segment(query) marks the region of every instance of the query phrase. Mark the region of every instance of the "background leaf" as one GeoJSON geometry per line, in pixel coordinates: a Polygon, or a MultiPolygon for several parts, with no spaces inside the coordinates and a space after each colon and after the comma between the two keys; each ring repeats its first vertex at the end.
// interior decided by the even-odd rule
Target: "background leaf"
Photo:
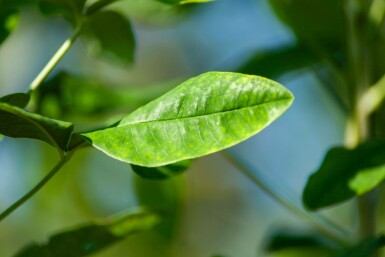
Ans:
{"type": "Polygon", "coordinates": [[[184,160],[178,162],[158,167],[151,167],[153,168],[139,166],[135,165],[131,165],[132,170],[141,177],[146,179],[157,180],[164,179],[181,174],[185,171],[191,166],[192,162],[191,160],[184,160]]]}
{"type": "Polygon", "coordinates": [[[114,11],[100,11],[88,17],[84,25],[82,33],[91,40],[91,52],[98,55],[109,58],[113,60],[117,60],[124,64],[130,64],[133,62],[135,49],[135,39],[130,22],[122,15],[114,11]]]}
{"type": "Polygon", "coordinates": [[[8,6],[5,6],[0,3],[0,44],[9,36],[11,32],[15,29],[19,22],[19,13],[16,9],[10,8],[5,8],[8,6]]]}
{"type": "Polygon", "coordinates": [[[303,201],[306,207],[313,210],[329,206],[349,199],[372,189],[380,183],[385,177],[384,169],[385,159],[385,141],[371,141],[362,144],[351,150],[340,147],[331,149],[327,154],[321,166],[309,179],[303,193],[303,201]]]}
{"type": "Polygon", "coordinates": [[[73,124],[67,122],[50,119],[37,114],[31,113],[17,107],[4,103],[0,103],[0,134],[11,137],[20,138],[31,138],[41,140],[61,149],[64,150],[70,138],[73,128],[73,124]]]}
{"type": "Polygon", "coordinates": [[[26,247],[14,256],[17,257],[77,257],[88,256],[103,249],[108,246],[121,240],[128,236],[151,229],[160,223],[160,218],[157,214],[149,212],[138,212],[140,213],[127,214],[96,221],[90,224],[85,225],[78,228],[57,234],[51,237],[47,243],[43,244],[32,244],[26,247]]]}
{"type": "Polygon", "coordinates": [[[40,10],[44,15],[51,16],[62,16],[74,26],[78,25],[83,14],[83,10],[86,0],[39,0],[39,4],[40,10]]]}
{"type": "Polygon", "coordinates": [[[16,93],[8,95],[7,95],[0,98],[0,102],[15,106],[21,108],[25,108],[27,105],[30,99],[30,95],[29,94],[21,93],[16,93]]]}
{"type": "Polygon", "coordinates": [[[223,72],[209,72],[184,82],[178,87],[161,97],[140,108],[119,122],[118,126],[83,134],[95,147],[116,159],[137,165],[152,167],[160,166],[186,159],[192,159],[218,151],[236,144],[248,138],[257,133],[276,119],[290,106],[293,100],[292,94],[280,84],[261,77],[223,72]]]}
{"type": "Polygon", "coordinates": [[[332,256],[335,257],[371,257],[377,252],[379,248],[385,246],[385,237],[381,235],[381,236],[374,237],[374,236],[365,240],[361,242],[355,246],[345,250],[335,255],[332,256]]]}
{"type": "Polygon", "coordinates": [[[253,56],[244,64],[238,69],[239,72],[249,74],[253,74],[262,76],[270,78],[276,78],[282,75],[292,71],[308,67],[320,61],[308,48],[302,45],[297,44],[295,45],[288,45],[282,46],[276,49],[272,49],[259,52],[254,56],[253,56]]]}

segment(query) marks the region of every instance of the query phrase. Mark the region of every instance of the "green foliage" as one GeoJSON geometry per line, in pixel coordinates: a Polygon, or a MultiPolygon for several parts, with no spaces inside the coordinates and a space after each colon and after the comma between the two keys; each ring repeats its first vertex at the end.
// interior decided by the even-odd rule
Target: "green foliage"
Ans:
{"type": "Polygon", "coordinates": [[[16,106],[12,106],[8,104],[0,102],[0,134],[10,137],[21,138],[31,138],[41,140],[64,151],[71,136],[73,128],[73,124],[68,122],[53,120],[37,114],[28,112],[16,106]]]}
{"type": "Polygon", "coordinates": [[[7,95],[0,98],[0,102],[15,106],[21,108],[25,108],[27,105],[30,99],[30,95],[29,94],[21,93],[16,93],[8,95],[7,95]]]}
{"type": "Polygon", "coordinates": [[[145,211],[140,212],[117,215],[106,219],[97,220],[91,223],[63,232],[56,234],[50,238],[48,242],[43,244],[32,244],[27,246],[14,256],[17,257],[77,257],[88,256],[105,248],[125,238],[125,237],[149,230],[160,223],[161,218],[158,214],[145,211]]]}
{"type": "Polygon", "coordinates": [[[114,60],[118,60],[122,63],[127,64],[131,64],[134,58],[135,44],[134,34],[133,33],[130,22],[122,15],[114,11],[101,11],[87,17],[82,32],[86,37],[92,40],[89,44],[93,53],[105,56],[114,60]],[[114,23],[114,26],[109,25],[114,23]]]}
{"type": "Polygon", "coordinates": [[[114,127],[83,134],[94,147],[119,160],[141,166],[155,167],[187,159],[192,159],[224,149],[242,141],[257,133],[276,119],[289,107],[293,100],[292,94],[279,84],[263,78],[232,73],[211,72],[198,76],[187,81],[168,93],[134,112],[123,119],[114,127]]]}
{"type": "Polygon", "coordinates": [[[321,166],[309,179],[303,194],[303,201],[306,207],[313,210],[336,204],[371,190],[377,186],[385,177],[384,171],[385,157],[385,142],[381,141],[372,141],[361,144],[354,149],[348,149],[341,147],[331,149],[327,154],[321,166]]]}
{"type": "Polygon", "coordinates": [[[178,162],[163,166],[157,167],[153,167],[151,168],[134,165],[131,164],[131,167],[134,172],[143,178],[154,180],[166,179],[173,176],[178,175],[182,173],[188,169],[191,166],[192,162],[191,160],[184,160],[178,162]]]}
{"type": "Polygon", "coordinates": [[[343,251],[337,254],[333,255],[333,257],[370,257],[374,255],[377,251],[381,247],[385,246],[385,237],[381,235],[382,236],[371,237],[350,248],[343,251]]]}

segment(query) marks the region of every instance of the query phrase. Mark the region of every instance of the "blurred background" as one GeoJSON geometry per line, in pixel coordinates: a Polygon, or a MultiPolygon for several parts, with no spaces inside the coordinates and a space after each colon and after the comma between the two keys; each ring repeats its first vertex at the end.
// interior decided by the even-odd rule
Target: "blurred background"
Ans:
{"type": "MultiPolygon", "coordinates": [[[[93,149],[83,149],[31,200],[0,224],[0,256],[10,256],[30,241],[43,241],[53,233],[97,217],[104,217],[125,209],[142,205],[165,206],[175,211],[175,217],[159,229],[131,237],[94,256],[103,257],[117,256],[154,257],[208,257],[216,254],[226,257],[269,256],[264,250],[265,237],[280,228],[295,228],[312,229],[306,223],[278,204],[242,174],[218,153],[196,160],[186,173],[166,181],[145,181],[132,172],[128,165],[115,160],[93,149]]],[[[177,85],[180,81],[207,71],[236,71],[255,54],[296,40],[293,34],[277,20],[266,0],[222,0],[180,9],[149,0],[137,0],[120,2],[112,7],[130,17],[135,32],[137,49],[134,63],[129,67],[93,57],[82,41],[78,41],[54,71],[53,75],[63,71],[82,77],[86,77],[97,83],[119,90],[134,92],[142,103],[177,85]]],[[[293,92],[296,99],[291,109],[268,128],[245,142],[228,150],[234,156],[248,163],[254,172],[259,172],[271,180],[280,188],[300,200],[302,190],[309,175],[316,170],[325,153],[331,146],[343,143],[345,117],[343,112],[320,83],[311,69],[300,69],[275,78],[293,92]]],[[[59,47],[71,34],[71,29],[62,18],[43,18],[35,7],[22,10],[19,26],[0,48],[0,95],[27,91],[29,84],[59,47]]],[[[3,210],[30,189],[57,161],[56,152],[46,144],[32,140],[4,138],[0,145],[0,206],[3,210]]],[[[325,213],[325,215],[339,214],[336,222],[352,227],[351,202],[325,213]]],[[[72,115],[66,119],[74,121],[77,129],[82,129],[92,122],[72,115]]],[[[46,111],[56,114],[54,107],[47,107],[46,111]]]]}

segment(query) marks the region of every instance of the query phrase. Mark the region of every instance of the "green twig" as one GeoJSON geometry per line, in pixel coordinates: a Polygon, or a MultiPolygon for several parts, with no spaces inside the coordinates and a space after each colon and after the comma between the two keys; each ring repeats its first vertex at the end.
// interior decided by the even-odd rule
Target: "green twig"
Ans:
{"type": "Polygon", "coordinates": [[[70,38],[66,40],[53,56],[46,65],[32,82],[30,85],[30,91],[35,91],[44,81],[56,66],[69,50],[76,40],[80,34],[81,28],[78,28],[70,38]]]}
{"type": "Polygon", "coordinates": [[[330,221],[321,215],[309,213],[302,208],[300,206],[292,196],[286,192],[279,191],[279,187],[276,186],[264,176],[253,167],[245,162],[244,160],[241,161],[237,158],[223,151],[222,154],[232,165],[238,169],[255,184],[258,186],[275,200],[294,213],[300,217],[304,218],[308,221],[315,227],[324,235],[343,247],[349,246],[349,234],[343,229],[336,224],[330,221]]]}
{"type": "Polygon", "coordinates": [[[68,154],[58,162],[48,174],[34,187],[26,194],[13,204],[0,214],[0,222],[2,221],[19,207],[23,204],[39,191],[56,173],[60,170],[67,161],[71,158],[72,154],[68,154]]]}

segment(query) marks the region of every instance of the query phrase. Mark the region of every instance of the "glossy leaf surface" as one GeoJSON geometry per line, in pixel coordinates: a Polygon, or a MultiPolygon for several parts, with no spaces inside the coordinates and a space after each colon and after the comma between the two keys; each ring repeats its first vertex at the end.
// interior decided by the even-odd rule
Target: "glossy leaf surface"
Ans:
{"type": "Polygon", "coordinates": [[[88,17],[84,26],[83,34],[94,41],[91,45],[91,52],[111,59],[120,61],[121,63],[128,64],[132,63],[134,58],[135,44],[135,39],[130,22],[122,15],[114,11],[100,11],[88,17]]]}
{"type": "Polygon", "coordinates": [[[117,217],[112,217],[108,219],[98,220],[93,223],[89,224],[64,232],[52,236],[47,243],[41,244],[32,244],[26,247],[14,256],[17,257],[76,257],[88,256],[105,248],[123,239],[128,236],[151,229],[160,223],[160,217],[156,214],[145,212],[140,213],[128,214],[117,217]]]}
{"type": "Polygon", "coordinates": [[[381,182],[385,177],[384,171],[385,159],[385,142],[381,141],[371,141],[360,145],[353,150],[340,147],[331,149],[327,154],[320,168],[309,178],[303,194],[303,201],[306,207],[313,210],[336,204],[371,190],[381,182]]]}
{"type": "Polygon", "coordinates": [[[280,84],[264,78],[236,73],[216,72],[209,72],[188,80],[173,90],[161,97],[140,108],[125,118],[115,127],[83,134],[97,148],[116,159],[141,166],[153,167],[160,166],[186,159],[192,159],[224,149],[247,139],[260,131],[284,113],[289,107],[293,100],[292,94],[280,84]]]}
{"type": "Polygon", "coordinates": [[[73,128],[73,124],[67,122],[50,119],[37,114],[31,113],[23,110],[23,109],[0,102],[0,134],[11,137],[20,138],[29,138],[41,140],[61,149],[65,149],[66,146],[70,138],[73,128]]]}
{"type": "Polygon", "coordinates": [[[8,95],[7,95],[0,98],[0,102],[15,106],[21,108],[25,108],[27,105],[30,99],[30,95],[29,94],[21,93],[16,93],[8,95]]]}
{"type": "Polygon", "coordinates": [[[188,169],[191,165],[192,161],[190,160],[185,160],[159,167],[151,167],[153,168],[139,166],[135,165],[131,165],[133,171],[137,174],[143,178],[147,179],[156,180],[165,179],[182,173],[188,169]]]}

